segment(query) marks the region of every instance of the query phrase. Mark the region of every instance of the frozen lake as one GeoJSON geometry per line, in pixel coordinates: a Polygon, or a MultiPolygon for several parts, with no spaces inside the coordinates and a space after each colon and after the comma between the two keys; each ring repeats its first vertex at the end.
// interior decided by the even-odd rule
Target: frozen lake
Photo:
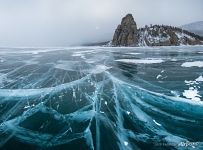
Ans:
{"type": "Polygon", "coordinates": [[[169,149],[186,149],[194,148],[199,150],[203,149],[203,46],[184,46],[180,47],[128,48],[82,47],[56,48],[0,48],[0,149],[11,150],[17,149],[24,150],[32,149],[75,150],[104,150],[169,149]]]}

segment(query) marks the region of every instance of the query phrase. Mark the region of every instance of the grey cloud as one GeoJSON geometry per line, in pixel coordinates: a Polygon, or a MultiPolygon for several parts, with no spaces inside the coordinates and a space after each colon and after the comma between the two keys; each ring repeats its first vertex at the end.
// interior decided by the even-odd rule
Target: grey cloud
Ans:
{"type": "Polygon", "coordinates": [[[196,21],[203,20],[203,0],[17,0],[0,0],[0,46],[63,46],[74,45],[89,42],[104,41],[109,40],[112,38],[114,30],[124,15],[128,13],[132,13],[139,27],[148,24],[169,24],[177,26],[196,21]]]}

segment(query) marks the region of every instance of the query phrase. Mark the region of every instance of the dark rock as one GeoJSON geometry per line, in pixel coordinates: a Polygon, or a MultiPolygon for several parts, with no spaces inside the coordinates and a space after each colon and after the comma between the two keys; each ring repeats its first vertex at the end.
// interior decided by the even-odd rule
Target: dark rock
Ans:
{"type": "Polygon", "coordinates": [[[174,31],[170,30],[168,32],[169,37],[170,35],[169,42],[170,40],[170,45],[176,46],[180,45],[179,39],[177,35],[176,35],[174,31]]]}
{"type": "Polygon", "coordinates": [[[136,22],[135,22],[133,17],[132,14],[129,14],[125,16],[122,20],[121,24],[119,25],[118,26],[115,32],[112,43],[113,46],[136,46],[138,42],[138,32],[136,22]]]}

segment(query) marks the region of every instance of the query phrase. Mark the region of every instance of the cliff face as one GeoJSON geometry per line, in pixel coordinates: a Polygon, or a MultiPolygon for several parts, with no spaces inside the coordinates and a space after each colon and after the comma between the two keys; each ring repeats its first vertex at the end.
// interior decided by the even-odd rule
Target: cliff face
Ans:
{"type": "Polygon", "coordinates": [[[143,28],[137,29],[137,26],[132,15],[130,14],[129,14],[123,18],[121,23],[117,28],[114,35],[112,42],[112,46],[169,46],[190,45],[202,45],[203,43],[203,37],[197,35],[188,31],[180,29],[180,28],[162,25],[156,25],[152,26],[152,24],[150,27],[146,26],[143,28]]]}
{"type": "Polygon", "coordinates": [[[129,14],[123,18],[121,24],[119,25],[118,26],[115,32],[112,42],[113,45],[118,46],[136,46],[138,43],[138,31],[137,27],[136,22],[135,22],[133,17],[132,14],[129,14]]]}

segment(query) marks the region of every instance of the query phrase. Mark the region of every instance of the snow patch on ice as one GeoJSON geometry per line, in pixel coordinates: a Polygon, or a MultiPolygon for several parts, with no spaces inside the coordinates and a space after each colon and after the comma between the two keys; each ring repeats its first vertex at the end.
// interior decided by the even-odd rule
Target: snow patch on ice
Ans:
{"type": "Polygon", "coordinates": [[[161,59],[119,59],[114,61],[127,63],[140,64],[152,64],[165,62],[161,59]]]}
{"type": "Polygon", "coordinates": [[[84,50],[82,51],[77,51],[72,54],[73,57],[80,57],[84,59],[85,59],[85,54],[90,54],[95,53],[95,50],[84,50]]]}
{"type": "Polygon", "coordinates": [[[128,142],[126,141],[124,141],[124,145],[127,146],[128,146],[128,142]]]}
{"type": "Polygon", "coordinates": [[[72,54],[73,57],[77,57],[80,56],[78,57],[84,56],[84,55],[80,53],[75,53],[77,54],[72,54]]]}
{"type": "Polygon", "coordinates": [[[54,68],[65,70],[70,71],[75,71],[76,70],[75,67],[78,62],[79,61],[66,61],[60,60],[59,59],[58,64],[55,65],[54,68]]]}
{"type": "Polygon", "coordinates": [[[109,67],[104,65],[95,65],[97,66],[93,69],[92,69],[91,73],[94,74],[96,74],[101,73],[107,70],[112,68],[113,67],[109,67]]]}
{"type": "Polygon", "coordinates": [[[40,53],[39,51],[35,51],[31,52],[32,54],[36,55],[40,53]]]}
{"type": "Polygon", "coordinates": [[[186,62],[181,65],[183,67],[203,67],[203,61],[196,61],[192,62],[186,62]]]}
{"type": "Polygon", "coordinates": [[[142,53],[128,53],[126,54],[133,55],[138,55],[142,53]]]}
{"type": "Polygon", "coordinates": [[[105,103],[106,106],[108,104],[106,100],[105,103]]]}
{"type": "Polygon", "coordinates": [[[175,62],[176,61],[178,60],[176,59],[171,59],[171,61],[175,62]]]}
{"type": "Polygon", "coordinates": [[[23,62],[27,64],[25,65],[31,65],[38,64],[40,62],[33,60],[27,60],[23,62]]]}
{"type": "Polygon", "coordinates": [[[199,84],[196,80],[194,81],[188,81],[186,80],[184,81],[186,85],[195,85],[199,84]]]}
{"type": "Polygon", "coordinates": [[[153,120],[154,123],[159,126],[163,126],[155,120],[153,120]]]}
{"type": "Polygon", "coordinates": [[[3,63],[5,60],[1,58],[0,61],[0,63],[3,63]]]}
{"type": "Polygon", "coordinates": [[[203,82],[203,77],[201,76],[199,76],[195,81],[199,82],[203,82]]]}
{"type": "Polygon", "coordinates": [[[193,88],[194,87],[190,87],[189,90],[184,90],[183,95],[185,97],[194,101],[201,101],[200,97],[201,99],[201,97],[198,93],[200,92],[198,90],[193,88]]]}
{"type": "Polygon", "coordinates": [[[171,95],[172,94],[176,97],[180,97],[180,95],[178,91],[171,91],[171,95]]]}
{"type": "Polygon", "coordinates": [[[127,111],[127,114],[130,115],[130,113],[131,112],[127,111]]]}
{"type": "Polygon", "coordinates": [[[156,78],[158,79],[162,77],[163,76],[159,74],[159,76],[158,74],[156,78]]]}
{"type": "Polygon", "coordinates": [[[201,99],[199,99],[203,96],[199,95],[199,93],[198,89],[200,89],[200,86],[197,86],[201,83],[199,82],[203,82],[203,77],[201,76],[198,77],[198,78],[193,81],[189,81],[185,80],[186,85],[187,85],[191,86],[189,88],[189,90],[184,90],[183,95],[185,97],[192,100],[197,101],[201,101],[201,99]]]}

